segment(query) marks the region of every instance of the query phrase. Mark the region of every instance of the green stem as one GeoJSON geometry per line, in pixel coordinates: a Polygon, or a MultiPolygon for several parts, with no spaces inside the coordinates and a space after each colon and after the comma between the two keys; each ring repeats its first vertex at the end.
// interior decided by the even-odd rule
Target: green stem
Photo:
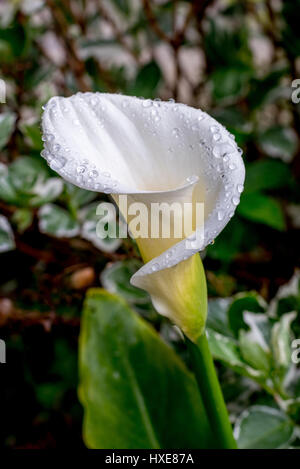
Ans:
{"type": "Polygon", "coordinates": [[[187,343],[195,375],[204,404],[218,447],[225,449],[236,449],[237,445],[233,435],[232,428],[222,393],[205,333],[198,339],[196,344],[192,342],[187,338],[187,343]]]}

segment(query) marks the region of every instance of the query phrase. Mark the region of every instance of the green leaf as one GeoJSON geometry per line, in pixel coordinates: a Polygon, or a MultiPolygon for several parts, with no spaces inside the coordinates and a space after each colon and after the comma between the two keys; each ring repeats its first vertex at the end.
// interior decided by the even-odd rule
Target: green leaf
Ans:
{"type": "Polygon", "coordinates": [[[232,332],[229,325],[228,318],[228,310],[232,300],[231,298],[219,298],[215,299],[208,300],[208,314],[206,323],[208,328],[212,329],[216,332],[229,336],[232,336],[232,332]]]}
{"type": "Polygon", "coordinates": [[[268,190],[281,188],[289,185],[292,181],[291,171],[289,166],[281,161],[269,159],[263,159],[247,165],[246,170],[246,176],[244,192],[251,193],[263,190],[268,190]]]}
{"type": "Polygon", "coordinates": [[[125,449],[158,448],[204,448],[209,446],[211,432],[195,381],[172,349],[162,341],[156,332],[136,314],[132,312],[124,301],[100,289],[89,290],[85,303],[81,328],[79,352],[80,374],[79,396],[84,408],[84,422],[83,429],[84,439],[88,447],[102,449],[114,448],[125,449]]]}
{"type": "Polygon", "coordinates": [[[292,363],[291,358],[292,351],[291,342],[291,324],[295,319],[297,315],[296,312],[292,312],[283,315],[278,322],[274,324],[271,335],[271,339],[274,362],[277,369],[282,370],[283,373],[288,370],[292,363]]]}
{"type": "Polygon", "coordinates": [[[244,251],[248,251],[252,245],[255,245],[256,237],[254,233],[250,231],[243,219],[236,216],[231,219],[231,220],[221,233],[216,239],[213,245],[208,246],[207,251],[207,255],[212,258],[220,260],[224,262],[232,262],[237,254],[244,251]]]}
{"type": "Polygon", "coordinates": [[[119,248],[122,243],[122,239],[118,237],[118,225],[116,225],[115,212],[112,210],[110,213],[110,220],[105,222],[101,220],[101,216],[97,215],[97,208],[100,202],[96,202],[85,207],[80,211],[79,216],[82,221],[81,233],[81,237],[89,241],[97,248],[105,252],[115,252],[119,248]],[[109,236],[102,238],[98,235],[97,230],[100,226],[106,233],[108,229],[113,229],[112,233],[114,231],[117,237],[109,236]]]}
{"type": "Polygon", "coordinates": [[[15,245],[13,232],[9,222],[5,216],[1,215],[0,216],[0,253],[6,252],[15,249],[15,245]]]}
{"type": "Polygon", "coordinates": [[[216,21],[210,20],[209,24],[204,36],[204,46],[207,60],[209,61],[211,66],[220,68],[231,67],[239,67],[244,66],[251,67],[252,63],[252,53],[249,44],[249,37],[248,30],[238,24],[234,27],[232,23],[230,29],[226,24],[222,25],[216,21]]]}
{"type": "Polygon", "coordinates": [[[39,222],[39,228],[41,232],[59,238],[68,238],[76,236],[79,234],[79,225],[77,221],[64,209],[56,205],[52,204],[46,204],[40,208],[38,212],[39,222]]]}
{"type": "Polygon", "coordinates": [[[279,202],[271,197],[258,193],[246,193],[242,194],[240,203],[237,210],[239,214],[249,220],[269,226],[280,231],[284,231],[286,227],[285,220],[282,208],[279,202]]]}
{"type": "Polygon", "coordinates": [[[276,126],[270,128],[260,135],[257,142],[262,151],[267,155],[276,158],[280,158],[284,161],[288,162],[291,161],[297,150],[298,146],[298,139],[295,131],[291,128],[276,126]]]}
{"type": "Polygon", "coordinates": [[[23,233],[25,230],[31,226],[33,219],[33,214],[32,210],[24,208],[20,208],[15,211],[12,217],[13,224],[14,223],[17,227],[17,229],[19,233],[23,233]]]}
{"type": "Polygon", "coordinates": [[[243,368],[245,364],[242,358],[240,353],[238,344],[236,340],[214,331],[211,329],[207,328],[207,334],[210,348],[214,358],[220,360],[225,363],[229,365],[233,368],[243,368]]]}
{"type": "MultiPolygon", "coordinates": [[[[296,270],[295,273],[287,284],[281,286],[278,291],[274,299],[270,302],[269,312],[271,316],[279,317],[285,313],[288,313],[292,311],[300,311],[300,271],[296,270]]],[[[294,326],[298,326],[298,324],[294,324],[294,326]]]]}
{"type": "Polygon", "coordinates": [[[291,422],[285,414],[275,408],[264,406],[252,406],[241,414],[240,418],[237,420],[234,431],[237,442],[240,449],[273,449],[285,447],[289,444],[293,433],[293,426],[291,422]]]}
{"type": "Polygon", "coordinates": [[[9,179],[15,190],[23,194],[27,194],[31,195],[33,193],[35,185],[44,182],[48,175],[48,170],[42,158],[38,158],[30,156],[22,156],[13,162],[9,167],[9,179]]]}
{"type": "Polygon", "coordinates": [[[70,183],[65,183],[66,191],[66,198],[67,200],[74,209],[77,210],[81,207],[87,204],[93,200],[97,197],[97,193],[95,192],[82,189],[70,183]]]}
{"type": "Polygon", "coordinates": [[[211,76],[213,88],[213,92],[214,98],[218,101],[225,99],[231,98],[237,98],[241,96],[245,91],[245,87],[251,75],[252,70],[247,67],[239,66],[233,67],[226,67],[217,69],[211,76]]]}
{"type": "Polygon", "coordinates": [[[150,302],[150,296],[146,291],[134,286],[130,283],[130,279],[135,272],[142,266],[141,262],[135,259],[127,259],[127,260],[116,262],[107,266],[101,273],[101,283],[105,289],[112,293],[118,294],[131,304],[135,305],[138,304],[146,304],[150,302]]]}
{"type": "Polygon", "coordinates": [[[28,137],[29,140],[33,149],[40,151],[43,149],[43,144],[41,136],[41,132],[40,128],[38,124],[33,124],[31,125],[25,125],[22,127],[22,131],[25,136],[28,137]]]}
{"type": "Polygon", "coordinates": [[[155,97],[157,88],[159,84],[161,77],[161,71],[159,67],[156,62],[152,61],[145,65],[139,70],[134,83],[130,89],[128,90],[128,94],[147,98],[151,98],[155,97]]]}
{"type": "Polygon", "coordinates": [[[262,312],[266,309],[267,305],[263,299],[256,291],[251,292],[239,293],[233,298],[228,310],[228,318],[230,329],[234,333],[235,337],[239,337],[238,336],[240,329],[248,329],[247,325],[244,319],[244,311],[257,312],[257,313],[262,312]]]}
{"type": "Polygon", "coordinates": [[[270,102],[274,102],[280,94],[280,81],[282,78],[288,71],[287,67],[282,68],[274,67],[272,71],[260,79],[253,79],[252,82],[251,90],[248,97],[249,103],[252,109],[258,108],[270,102]]]}
{"type": "Polygon", "coordinates": [[[211,329],[207,328],[207,335],[210,348],[213,355],[214,359],[221,361],[222,363],[231,368],[237,373],[252,379],[262,385],[266,382],[266,377],[265,372],[254,368],[243,359],[237,340],[214,331],[211,329]]]}
{"type": "Polygon", "coordinates": [[[15,202],[18,206],[29,207],[38,207],[48,202],[54,201],[61,193],[63,189],[63,180],[57,177],[50,177],[50,173],[42,158],[38,158],[29,156],[20,157],[8,167],[8,177],[10,185],[11,185],[16,193],[15,202]]]}
{"type": "Polygon", "coordinates": [[[11,136],[14,130],[15,126],[16,117],[14,113],[8,112],[0,114],[0,150],[2,150],[6,145],[10,139],[11,136]]]}
{"type": "Polygon", "coordinates": [[[16,22],[9,27],[5,29],[0,29],[0,39],[8,43],[15,58],[21,57],[24,52],[25,48],[27,44],[26,31],[23,25],[19,22],[16,22]]]}
{"type": "Polygon", "coordinates": [[[18,195],[16,191],[9,180],[9,171],[7,167],[7,166],[2,163],[0,163],[0,199],[10,204],[17,204],[18,202],[18,195]]]}
{"type": "Polygon", "coordinates": [[[247,312],[244,313],[245,322],[249,327],[248,331],[241,329],[239,332],[239,341],[240,349],[243,359],[253,368],[263,372],[266,374],[266,378],[269,377],[272,365],[272,360],[271,351],[268,344],[269,342],[270,332],[271,326],[267,317],[265,314],[258,314],[247,312]]]}

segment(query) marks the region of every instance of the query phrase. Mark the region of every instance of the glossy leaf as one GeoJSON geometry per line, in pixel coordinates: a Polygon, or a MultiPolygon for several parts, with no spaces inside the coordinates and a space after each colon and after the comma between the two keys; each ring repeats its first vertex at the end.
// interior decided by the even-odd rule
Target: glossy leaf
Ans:
{"type": "Polygon", "coordinates": [[[295,312],[291,312],[286,314],[282,316],[278,322],[274,324],[272,331],[272,338],[271,336],[273,354],[274,358],[274,362],[276,366],[279,370],[286,371],[290,367],[292,363],[291,358],[292,351],[291,344],[291,324],[295,319],[297,314],[295,312]]]}
{"type": "Polygon", "coordinates": [[[292,180],[291,172],[289,166],[281,161],[269,159],[264,159],[252,163],[248,165],[246,169],[245,192],[251,193],[256,192],[263,190],[268,190],[281,188],[291,184],[292,180]]]}
{"type": "Polygon", "coordinates": [[[73,237],[79,234],[79,225],[77,221],[64,209],[56,205],[52,204],[47,204],[40,208],[38,213],[39,219],[39,228],[41,232],[46,234],[60,238],[63,237],[68,238],[73,237]]]}
{"type": "Polygon", "coordinates": [[[82,221],[81,234],[82,238],[86,239],[92,243],[95,247],[105,252],[114,252],[122,245],[122,240],[118,236],[116,222],[113,211],[111,212],[111,221],[101,221],[101,217],[97,215],[97,211],[98,203],[93,203],[83,208],[80,212],[79,216],[82,221]],[[115,228],[115,233],[117,237],[112,237],[108,236],[102,239],[98,234],[97,230],[100,224],[106,233],[108,229],[108,224],[115,228]]]}
{"type": "Polygon", "coordinates": [[[0,216],[0,253],[6,252],[14,249],[15,248],[15,244],[13,232],[9,222],[5,216],[1,215],[0,216]]]}
{"type": "Polygon", "coordinates": [[[79,358],[80,362],[80,379],[79,396],[84,408],[84,439],[89,448],[124,448],[129,449],[152,448],[201,448],[208,446],[211,436],[209,426],[194,379],[173,351],[162,341],[154,330],[137,315],[131,311],[124,301],[102,290],[89,290],[85,304],[81,329],[79,358]]]}
{"type": "Polygon", "coordinates": [[[288,445],[293,433],[293,426],[291,422],[285,414],[277,409],[265,406],[253,406],[242,413],[235,426],[235,435],[240,449],[273,449],[285,447],[288,445]]]}
{"type": "Polygon", "coordinates": [[[276,200],[268,196],[258,193],[246,193],[242,195],[240,204],[237,209],[238,213],[247,219],[255,222],[264,224],[269,226],[280,231],[285,230],[286,225],[284,215],[280,203],[276,200]]]}
{"type": "Polygon", "coordinates": [[[263,152],[269,156],[277,158],[281,158],[282,160],[287,162],[291,161],[297,150],[298,146],[298,138],[293,129],[289,128],[282,127],[276,126],[277,127],[272,127],[263,133],[258,139],[258,143],[263,152]]]}
{"type": "Polygon", "coordinates": [[[101,273],[101,282],[105,289],[112,293],[115,293],[121,296],[127,301],[132,304],[144,304],[150,301],[150,296],[146,291],[134,286],[130,283],[130,279],[134,273],[138,271],[142,264],[141,262],[135,259],[129,259],[124,261],[116,262],[107,266],[101,273]]]}
{"type": "Polygon", "coordinates": [[[264,300],[258,293],[254,292],[246,292],[244,293],[240,293],[235,296],[229,307],[228,312],[228,319],[230,328],[233,332],[236,338],[237,337],[240,329],[248,329],[246,322],[245,324],[244,315],[245,311],[255,312],[259,313],[264,311],[267,306],[264,300]]]}
{"type": "Polygon", "coordinates": [[[0,114],[0,150],[2,150],[8,142],[14,129],[16,117],[14,113],[7,113],[9,112],[0,114]]]}
{"type": "Polygon", "coordinates": [[[129,95],[130,94],[138,96],[142,96],[146,98],[154,98],[156,90],[159,84],[161,77],[161,72],[156,62],[152,61],[142,67],[139,71],[136,77],[135,82],[132,87],[129,91],[129,95]]]}

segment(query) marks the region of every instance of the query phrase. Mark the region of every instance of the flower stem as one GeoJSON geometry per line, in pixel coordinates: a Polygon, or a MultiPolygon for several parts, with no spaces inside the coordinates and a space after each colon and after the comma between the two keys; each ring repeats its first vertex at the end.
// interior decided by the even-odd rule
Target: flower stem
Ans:
{"type": "Polygon", "coordinates": [[[206,409],[207,415],[211,425],[213,433],[216,438],[216,442],[219,448],[226,449],[236,449],[237,445],[233,435],[232,429],[227,410],[216,372],[206,336],[204,332],[195,344],[187,338],[187,343],[191,359],[192,365],[201,395],[206,409]]]}

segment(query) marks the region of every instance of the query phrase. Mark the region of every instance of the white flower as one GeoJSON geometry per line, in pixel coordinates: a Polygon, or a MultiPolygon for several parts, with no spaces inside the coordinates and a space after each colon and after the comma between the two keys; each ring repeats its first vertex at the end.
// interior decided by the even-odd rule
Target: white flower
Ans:
{"type": "MultiPolygon", "coordinates": [[[[128,194],[130,202],[143,202],[148,206],[152,201],[173,203],[204,202],[204,240],[199,244],[197,239],[193,242],[197,225],[189,235],[189,246],[186,239],[146,239],[137,241],[146,264],[133,276],[132,283],[148,290],[158,310],[169,317],[174,316],[169,307],[170,298],[162,297],[161,293],[152,289],[155,274],[168,270],[189,258],[214,240],[233,215],[242,192],[245,174],[241,153],[233,138],[224,127],[206,113],[182,104],[130,97],[114,94],[88,93],[79,93],[69,98],[55,97],[50,100],[45,109],[42,124],[45,149],[42,154],[47,160],[51,168],[56,171],[65,179],[83,188],[112,194],[118,203],[118,194],[128,194]]],[[[177,271],[185,267],[176,267],[177,271]]],[[[168,283],[164,272],[164,281],[168,283]]]]}

